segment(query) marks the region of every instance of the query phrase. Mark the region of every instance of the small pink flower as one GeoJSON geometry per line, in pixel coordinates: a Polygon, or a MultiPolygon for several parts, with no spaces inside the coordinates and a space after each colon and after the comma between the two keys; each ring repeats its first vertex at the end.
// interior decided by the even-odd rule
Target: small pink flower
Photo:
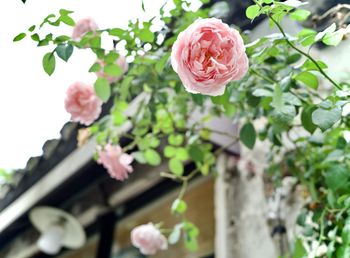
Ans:
{"type": "Polygon", "coordinates": [[[69,87],[66,94],[65,104],[65,108],[67,112],[71,114],[71,120],[75,121],[85,125],[89,125],[95,121],[99,116],[101,112],[102,102],[96,95],[92,85],[88,85],[84,83],[80,82],[76,82],[69,87]]]}
{"type": "Polygon", "coordinates": [[[215,96],[224,94],[225,86],[231,81],[240,80],[247,73],[249,63],[242,38],[237,30],[231,28],[220,20],[215,18],[198,19],[184,31],[180,33],[172,48],[171,59],[172,67],[178,74],[187,91],[193,93],[198,93],[215,96]]]}
{"type": "Polygon", "coordinates": [[[134,246],[140,249],[140,252],[145,255],[154,255],[159,250],[166,250],[168,247],[167,239],[165,237],[154,225],[153,223],[149,223],[142,225],[138,226],[132,230],[131,235],[131,241],[134,246]]]}
{"type": "Polygon", "coordinates": [[[133,162],[133,158],[132,156],[125,153],[123,153],[122,149],[119,145],[115,146],[110,144],[108,144],[104,147],[105,148],[98,151],[99,157],[98,163],[103,165],[107,170],[111,177],[116,179],[122,181],[128,178],[128,173],[129,173],[133,172],[133,168],[129,165],[133,162]]]}
{"type": "Polygon", "coordinates": [[[75,41],[80,41],[87,32],[96,32],[94,31],[98,30],[98,26],[95,21],[91,18],[85,18],[80,20],[76,23],[72,33],[72,39],[75,41]]]}
{"type": "Polygon", "coordinates": [[[101,68],[101,71],[96,72],[96,74],[98,77],[102,77],[106,78],[109,82],[109,83],[113,83],[119,81],[128,70],[128,64],[124,56],[119,56],[119,58],[115,61],[115,65],[116,64],[122,69],[123,73],[122,75],[115,77],[108,75],[103,72],[103,67],[104,69],[105,63],[101,60],[97,60],[97,63],[100,64],[101,68]]]}

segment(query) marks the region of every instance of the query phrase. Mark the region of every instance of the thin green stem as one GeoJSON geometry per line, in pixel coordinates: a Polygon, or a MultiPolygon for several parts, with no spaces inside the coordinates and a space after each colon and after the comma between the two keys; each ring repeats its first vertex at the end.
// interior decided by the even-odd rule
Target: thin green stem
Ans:
{"type": "Polygon", "coordinates": [[[266,81],[270,82],[271,84],[275,84],[276,82],[275,80],[268,77],[260,73],[256,70],[252,68],[250,68],[250,72],[265,80],[266,81]]]}

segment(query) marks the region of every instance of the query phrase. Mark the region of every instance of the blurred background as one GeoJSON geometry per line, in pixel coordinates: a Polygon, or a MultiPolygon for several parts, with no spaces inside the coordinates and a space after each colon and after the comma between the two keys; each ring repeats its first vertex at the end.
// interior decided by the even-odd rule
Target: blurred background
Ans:
{"type": "MultiPolygon", "coordinates": [[[[68,212],[81,224],[86,235],[84,245],[78,249],[63,248],[53,257],[78,258],[134,258],[143,257],[130,244],[130,230],[137,225],[153,221],[162,221],[166,225],[172,225],[177,222],[169,214],[171,203],[179,187],[176,183],[159,177],[159,173],[166,167],[165,163],[156,168],[137,165],[135,169],[143,173],[134,173],[126,183],[114,182],[103,169],[92,160],[96,144],[92,141],[77,149],[77,134],[80,126],[69,121],[69,116],[63,108],[63,101],[67,87],[78,78],[83,81],[92,83],[95,79],[95,75],[88,72],[90,65],[95,60],[95,56],[83,50],[75,52],[68,64],[58,64],[56,71],[51,78],[42,71],[41,60],[47,49],[35,48],[29,39],[17,44],[11,42],[14,36],[34,24],[38,24],[50,13],[55,13],[62,8],[74,11],[73,18],[77,20],[87,17],[94,17],[100,28],[115,27],[126,27],[131,18],[149,19],[158,14],[160,7],[166,3],[171,8],[172,2],[161,0],[144,0],[145,11],[141,10],[141,0],[118,1],[108,0],[91,1],[77,0],[28,0],[25,6],[20,0],[0,3],[1,14],[0,19],[0,55],[2,59],[0,63],[1,76],[0,117],[2,123],[0,137],[0,169],[0,190],[0,257],[8,258],[43,257],[52,257],[39,250],[36,241],[41,235],[29,218],[30,212],[37,206],[51,206],[68,212]]],[[[201,231],[198,252],[188,253],[179,245],[171,246],[169,251],[160,253],[154,257],[208,258],[213,257],[225,258],[231,256],[222,256],[222,222],[234,223],[220,211],[222,198],[218,184],[211,178],[195,178],[191,184],[191,188],[185,200],[191,208],[188,213],[189,220],[196,222],[201,231]]],[[[274,32],[263,18],[251,23],[245,16],[245,10],[252,2],[243,0],[218,1],[214,0],[205,5],[215,7],[215,14],[228,23],[240,27],[252,40],[274,32]]],[[[349,78],[350,43],[344,41],[338,48],[328,48],[321,45],[311,50],[313,55],[329,64],[329,74],[336,78],[349,78]]],[[[310,20],[302,24],[289,21],[283,23],[284,28],[292,34],[298,31],[304,26],[320,31],[327,27],[333,22],[332,17],[310,20]]],[[[340,4],[350,4],[350,1],[326,0],[310,0],[306,8],[310,10],[315,17],[340,4]]],[[[252,258],[258,257],[259,248],[273,248],[263,241],[252,245],[252,258]]],[[[258,232],[260,228],[251,229],[248,233],[242,233],[245,229],[240,227],[242,239],[249,239],[249,235],[258,232]]],[[[240,156],[239,148],[227,154],[231,158],[240,156]]],[[[192,1],[192,9],[203,8],[200,1],[192,1]]],[[[70,35],[72,29],[67,26],[60,33],[70,35]]],[[[114,47],[112,42],[104,41],[104,45],[106,49],[114,47]]],[[[265,233],[269,236],[274,229],[273,222],[265,233]]],[[[276,245],[281,244],[278,237],[276,245]]],[[[127,138],[121,141],[127,144],[127,138]]],[[[191,170],[191,163],[186,169],[191,170]]]]}

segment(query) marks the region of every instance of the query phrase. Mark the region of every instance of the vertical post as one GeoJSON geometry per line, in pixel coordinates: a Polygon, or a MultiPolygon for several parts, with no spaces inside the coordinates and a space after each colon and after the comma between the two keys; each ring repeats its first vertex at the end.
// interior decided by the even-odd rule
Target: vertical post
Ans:
{"type": "Polygon", "coordinates": [[[99,217],[100,229],[100,237],[97,252],[96,258],[109,258],[111,255],[112,247],[114,238],[114,234],[116,217],[114,211],[110,211],[106,213],[99,217]]]}
{"type": "Polygon", "coordinates": [[[268,224],[267,211],[267,204],[264,192],[264,184],[262,175],[264,164],[260,158],[264,152],[264,146],[256,146],[253,151],[242,150],[240,159],[236,159],[225,154],[219,157],[217,164],[218,176],[215,187],[216,236],[215,243],[215,256],[222,258],[251,258],[255,257],[276,258],[277,254],[268,224]]]}
{"type": "Polygon", "coordinates": [[[227,202],[226,198],[227,190],[228,185],[225,182],[225,172],[227,169],[227,154],[222,154],[218,157],[217,164],[217,168],[218,176],[215,182],[214,202],[215,208],[216,227],[215,228],[216,233],[215,234],[215,257],[228,258],[230,257],[228,253],[228,241],[227,235],[228,221],[227,202]]]}

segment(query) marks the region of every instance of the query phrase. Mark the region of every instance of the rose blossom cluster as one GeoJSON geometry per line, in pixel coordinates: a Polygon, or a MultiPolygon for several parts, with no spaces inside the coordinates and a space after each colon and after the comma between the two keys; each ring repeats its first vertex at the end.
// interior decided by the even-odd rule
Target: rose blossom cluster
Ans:
{"type": "Polygon", "coordinates": [[[133,161],[133,157],[123,152],[122,148],[118,145],[106,144],[104,148],[100,148],[98,152],[99,156],[98,163],[103,165],[105,167],[112,178],[122,181],[128,178],[129,173],[133,172],[132,166],[130,165],[133,161]]]}
{"type": "Polygon", "coordinates": [[[149,223],[147,224],[141,225],[134,228],[131,233],[131,241],[134,246],[140,249],[140,252],[145,255],[152,255],[156,254],[157,251],[162,250],[166,250],[168,247],[167,239],[165,237],[153,223],[149,223]]]}
{"type": "Polygon", "coordinates": [[[237,30],[231,28],[220,20],[215,18],[199,19],[192,24],[184,31],[179,34],[177,39],[172,48],[171,59],[171,63],[173,68],[180,78],[184,86],[188,92],[215,96],[224,94],[225,87],[229,82],[242,79],[247,72],[249,63],[242,38],[237,30]]]}

